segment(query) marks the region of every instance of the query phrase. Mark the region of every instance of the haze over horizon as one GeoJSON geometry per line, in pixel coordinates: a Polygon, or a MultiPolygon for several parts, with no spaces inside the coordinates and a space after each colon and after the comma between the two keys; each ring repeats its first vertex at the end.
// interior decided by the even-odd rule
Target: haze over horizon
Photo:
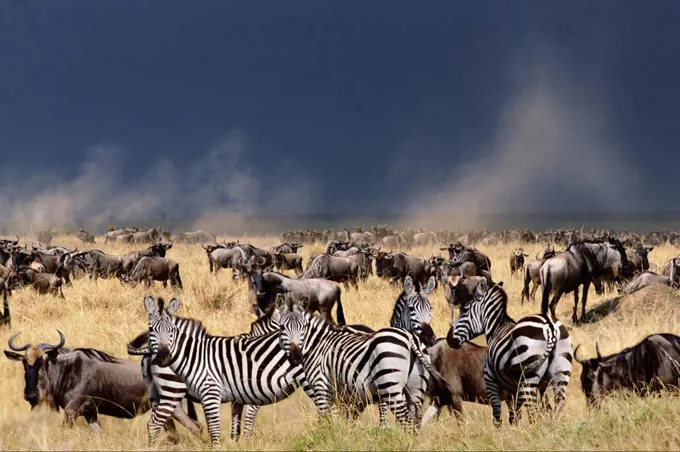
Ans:
{"type": "Polygon", "coordinates": [[[210,228],[248,215],[285,215],[369,212],[397,214],[403,223],[427,220],[435,225],[450,212],[460,213],[462,223],[481,227],[487,214],[532,213],[680,211],[675,189],[680,166],[680,97],[677,88],[680,4],[673,2],[587,2],[425,2],[295,2],[149,1],[145,2],[11,1],[0,3],[0,50],[4,62],[0,75],[0,148],[5,170],[0,192],[0,210],[11,224],[34,229],[45,224],[69,225],[86,217],[90,224],[105,225],[110,218],[191,218],[194,226],[210,228]]]}

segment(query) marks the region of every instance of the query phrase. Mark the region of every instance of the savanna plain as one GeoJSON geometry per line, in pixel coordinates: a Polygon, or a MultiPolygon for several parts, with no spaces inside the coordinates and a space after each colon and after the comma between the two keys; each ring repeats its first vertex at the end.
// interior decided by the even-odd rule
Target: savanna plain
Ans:
{"type": "MultiPolygon", "coordinates": [[[[533,425],[526,418],[513,427],[507,424],[507,407],[503,405],[504,425],[494,429],[490,406],[464,403],[465,414],[460,421],[446,411],[412,436],[397,426],[390,414],[391,429],[378,429],[378,408],[372,405],[352,424],[337,416],[330,422],[319,422],[314,404],[300,391],[285,401],[260,409],[252,439],[233,442],[230,438],[230,404],[222,405],[222,448],[226,450],[544,450],[657,450],[680,449],[680,397],[668,392],[642,399],[628,393],[610,397],[598,410],[588,410],[580,385],[581,366],[575,361],[564,411],[555,414],[543,413],[533,425]]],[[[183,303],[178,315],[202,320],[213,335],[233,335],[248,331],[256,316],[251,312],[246,281],[233,281],[229,269],[216,275],[209,273],[206,252],[198,245],[174,245],[167,255],[179,263],[184,290],[163,289],[159,282],[147,290],[142,284],[135,288],[123,287],[117,279],[93,281],[85,277],[64,288],[65,300],[38,294],[29,288],[16,290],[10,300],[12,312],[12,329],[0,327],[0,342],[6,346],[10,335],[21,330],[18,343],[58,342],[57,328],[65,334],[67,347],[92,347],[126,359],[126,343],[148,327],[142,298],[148,293],[167,300],[177,296],[183,303]]],[[[0,358],[0,450],[210,450],[202,409],[197,409],[205,430],[200,441],[178,424],[179,437],[173,442],[164,433],[157,445],[148,445],[146,425],[150,412],[127,421],[101,416],[102,435],[94,435],[81,417],[73,428],[62,427],[63,415],[39,407],[32,411],[23,397],[24,381],[22,364],[0,358]]],[[[655,286],[611,302],[616,294],[596,295],[592,287],[587,308],[601,313],[599,320],[576,326],[570,321],[573,302],[571,294],[562,297],[557,309],[557,316],[566,324],[575,346],[580,344],[579,357],[594,357],[596,340],[605,355],[635,344],[649,334],[666,332],[680,334],[680,296],[666,286],[655,286]]],[[[377,329],[389,325],[391,310],[400,290],[373,276],[357,290],[343,290],[342,299],[348,323],[361,323],[377,329]]],[[[540,288],[535,301],[520,306],[521,276],[511,277],[508,260],[517,243],[479,248],[491,258],[494,281],[502,281],[509,296],[508,312],[514,319],[540,311],[540,288]]],[[[434,332],[443,338],[449,329],[449,310],[441,287],[430,295],[434,332]]],[[[679,251],[671,246],[658,246],[650,253],[651,269],[657,271],[679,251]]],[[[134,247],[104,244],[101,236],[94,247],[110,254],[123,254],[134,247]]],[[[280,243],[278,236],[239,238],[243,241],[265,247],[280,243]]],[[[57,236],[52,243],[83,250],[74,236],[57,236]]],[[[440,253],[436,246],[411,249],[409,254],[427,257],[440,253]]],[[[325,249],[307,245],[299,251],[306,261],[310,253],[325,249]]],[[[523,246],[531,260],[543,245],[523,246]]],[[[474,342],[484,344],[483,336],[474,342]]],[[[226,241],[237,237],[220,237],[226,241]]]]}

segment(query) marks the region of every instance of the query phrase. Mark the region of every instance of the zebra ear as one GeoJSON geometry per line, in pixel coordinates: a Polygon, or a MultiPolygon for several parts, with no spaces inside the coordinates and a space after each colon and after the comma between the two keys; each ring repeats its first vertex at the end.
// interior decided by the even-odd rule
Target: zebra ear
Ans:
{"type": "Polygon", "coordinates": [[[144,299],[144,305],[146,310],[149,314],[153,314],[157,313],[157,307],[156,302],[152,296],[148,295],[146,295],[144,299]]]}
{"type": "Polygon", "coordinates": [[[434,290],[436,285],[436,281],[434,276],[431,276],[428,280],[428,281],[427,285],[423,291],[424,295],[428,295],[430,293],[434,290]]]}
{"type": "Polygon", "coordinates": [[[179,299],[175,298],[173,298],[168,302],[168,306],[165,311],[169,314],[173,315],[174,314],[179,310],[180,306],[181,303],[179,299]]]}
{"type": "Polygon", "coordinates": [[[415,291],[415,287],[413,281],[413,280],[410,276],[406,276],[403,283],[404,287],[404,292],[408,295],[412,295],[415,291]]]}
{"type": "Polygon", "coordinates": [[[286,309],[287,305],[284,298],[283,294],[280,293],[276,295],[275,303],[276,307],[279,311],[282,311],[286,309]]]}

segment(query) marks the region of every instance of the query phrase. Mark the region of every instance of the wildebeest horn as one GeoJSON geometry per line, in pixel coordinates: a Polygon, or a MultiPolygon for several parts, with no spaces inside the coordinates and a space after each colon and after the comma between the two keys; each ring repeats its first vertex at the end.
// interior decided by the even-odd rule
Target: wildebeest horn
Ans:
{"type": "Polygon", "coordinates": [[[583,360],[579,359],[577,355],[577,353],[581,345],[580,343],[574,350],[574,354],[573,355],[575,360],[581,364],[582,364],[583,360]]]}
{"type": "Polygon", "coordinates": [[[598,343],[596,341],[596,352],[598,359],[602,359],[602,355],[601,355],[598,343]]]}
{"type": "Polygon", "coordinates": [[[14,341],[17,336],[21,334],[21,330],[10,337],[8,341],[8,345],[11,350],[19,352],[27,350],[31,347],[30,343],[23,346],[24,347],[19,347],[15,345],[14,346],[14,341]]]}
{"type": "Polygon", "coordinates": [[[17,234],[16,236],[17,240],[13,242],[16,244],[18,244],[19,240],[19,236],[17,234]]]}
{"type": "Polygon", "coordinates": [[[58,333],[60,337],[60,343],[55,346],[46,343],[42,343],[38,346],[41,351],[57,350],[61,348],[65,345],[65,337],[63,333],[61,331],[57,330],[58,333]]]}

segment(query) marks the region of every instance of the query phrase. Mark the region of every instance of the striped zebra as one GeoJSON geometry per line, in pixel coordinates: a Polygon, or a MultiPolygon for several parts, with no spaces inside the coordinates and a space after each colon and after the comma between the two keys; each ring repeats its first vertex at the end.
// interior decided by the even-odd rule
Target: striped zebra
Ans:
{"type": "Polygon", "coordinates": [[[353,413],[361,412],[368,403],[384,403],[394,412],[398,422],[412,429],[419,429],[424,395],[421,383],[432,377],[432,382],[450,394],[450,388],[430,362],[426,348],[414,333],[398,328],[384,328],[372,334],[358,334],[343,327],[336,327],[321,317],[308,312],[304,303],[297,303],[292,306],[279,297],[277,304],[280,313],[280,337],[281,347],[294,365],[302,365],[311,388],[311,397],[322,415],[329,415],[332,403],[336,400],[346,407],[351,407],[353,413]],[[412,366],[417,369],[417,378],[413,378],[412,366]]]}
{"type": "MultiPolygon", "coordinates": [[[[293,365],[279,345],[278,332],[252,337],[245,335],[223,337],[210,335],[199,320],[175,316],[180,306],[180,301],[174,297],[165,308],[162,298],[158,300],[158,307],[152,296],[145,296],[144,304],[149,316],[149,352],[156,355],[152,363],[162,368],[169,367],[175,375],[183,380],[189,395],[202,403],[213,447],[219,445],[220,435],[220,403],[232,402],[232,434],[236,420],[240,418],[244,405],[258,406],[271,404],[289,397],[299,385],[311,396],[302,367],[293,365]]],[[[163,400],[152,414],[148,424],[149,441],[153,442],[160,430],[178,402],[173,399],[163,400]]],[[[246,425],[254,423],[254,414],[250,420],[246,412],[246,425]]]]}
{"type": "Polygon", "coordinates": [[[492,409],[495,425],[501,425],[501,392],[506,391],[517,395],[514,401],[514,409],[510,411],[509,423],[514,423],[516,417],[519,418],[521,407],[526,404],[530,408],[532,417],[540,396],[550,383],[553,389],[556,405],[560,408],[566,396],[566,389],[570,379],[573,355],[571,340],[567,331],[561,322],[543,314],[527,316],[516,322],[507,315],[507,294],[499,283],[488,289],[487,280],[483,278],[478,282],[473,299],[460,306],[460,314],[453,324],[447,336],[447,343],[453,348],[460,348],[462,344],[485,333],[488,347],[484,365],[484,380],[492,409]]]}

